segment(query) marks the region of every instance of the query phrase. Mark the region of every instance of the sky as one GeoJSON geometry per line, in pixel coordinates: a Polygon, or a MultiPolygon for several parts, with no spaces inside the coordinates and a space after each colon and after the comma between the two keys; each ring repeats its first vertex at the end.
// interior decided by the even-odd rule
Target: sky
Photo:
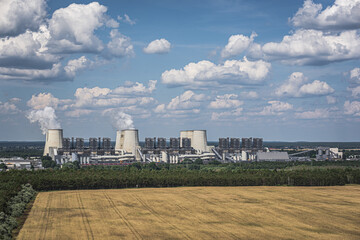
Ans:
{"type": "Polygon", "coordinates": [[[172,0],[146,1],[129,0],[109,1],[0,0],[0,141],[21,141],[44,140],[44,134],[48,128],[62,128],[66,137],[115,137],[117,129],[138,128],[141,141],[146,137],[177,137],[181,130],[206,129],[208,140],[216,140],[221,137],[262,137],[266,141],[360,141],[360,0],[286,0],[260,1],[240,0],[176,1],[172,0]]]}

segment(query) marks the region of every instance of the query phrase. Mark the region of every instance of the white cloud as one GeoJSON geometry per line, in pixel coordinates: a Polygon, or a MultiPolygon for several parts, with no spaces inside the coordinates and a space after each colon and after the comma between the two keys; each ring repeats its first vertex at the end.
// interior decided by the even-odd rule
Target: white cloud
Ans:
{"type": "Polygon", "coordinates": [[[344,104],[344,106],[345,114],[349,115],[360,116],[360,103],[359,101],[355,101],[351,102],[350,101],[346,101],[344,104]]]}
{"type": "Polygon", "coordinates": [[[107,45],[107,49],[105,53],[106,58],[107,57],[121,57],[128,56],[130,57],[135,55],[134,51],[133,50],[133,46],[130,38],[119,33],[117,29],[113,29],[110,33],[111,40],[107,45]]]}
{"type": "Polygon", "coordinates": [[[101,87],[88,88],[84,87],[86,88],[78,88],[75,93],[74,96],[76,97],[76,101],[75,105],[76,107],[80,107],[89,105],[93,105],[95,100],[97,100],[97,98],[104,97],[110,93],[112,91],[108,88],[99,88],[101,87]]]}
{"type": "Polygon", "coordinates": [[[59,61],[60,57],[50,54],[46,52],[46,48],[47,38],[49,37],[47,28],[43,25],[37,33],[28,31],[15,37],[0,38],[0,67],[27,69],[41,69],[50,68],[55,63],[59,61]]]}
{"type": "Polygon", "coordinates": [[[269,106],[265,106],[261,112],[253,114],[254,115],[262,115],[264,116],[269,115],[279,115],[283,114],[283,112],[293,109],[293,105],[290,104],[286,102],[276,101],[268,101],[269,106]]]}
{"type": "Polygon", "coordinates": [[[258,35],[256,33],[252,33],[250,37],[245,36],[240,34],[238,35],[233,35],[229,37],[228,43],[224,48],[221,53],[221,57],[224,58],[226,58],[234,56],[239,55],[249,48],[253,42],[254,38],[258,35]]]}
{"type": "Polygon", "coordinates": [[[322,82],[318,80],[316,80],[311,83],[306,84],[300,87],[299,92],[300,96],[315,95],[317,96],[322,95],[326,95],[334,92],[334,89],[329,86],[326,82],[322,82]]]}
{"type": "MultiPolygon", "coordinates": [[[[100,109],[112,107],[121,108],[119,107],[124,107],[123,111],[132,106],[136,106],[140,108],[147,108],[151,105],[155,104],[158,102],[152,97],[147,96],[150,95],[156,87],[156,80],[150,80],[147,88],[144,84],[136,82],[137,83],[129,83],[125,86],[121,86],[115,89],[95,87],[91,88],[78,88],[74,94],[75,98],[71,103],[69,103],[62,108],[67,109],[100,109]]],[[[77,112],[72,114],[78,116],[84,112],[77,112]]]]}
{"type": "Polygon", "coordinates": [[[165,104],[159,104],[153,111],[156,113],[162,113],[166,112],[165,108],[166,108],[165,104]]]}
{"type": "Polygon", "coordinates": [[[51,69],[33,69],[5,67],[0,67],[0,80],[13,80],[11,79],[28,81],[31,80],[43,81],[46,80],[62,80],[64,81],[69,80],[73,80],[77,73],[87,68],[91,67],[94,63],[83,56],[78,59],[69,60],[66,66],[62,67],[61,63],[57,63],[52,65],[51,69]]]}
{"type": "Polygon", "coordinates": [[[136,24],[136,21],[131,19],[130,18],[127,14],[124,14],[124,17],[118,16],[117,19],[128,24],[132,25],[136,24]]]}
{"type": "Polygon", "coordinates": [[[216,97],[215,101],[211,101],[209,105],[209,108],[216,109],[235,108],[238,107],[243,104],[243,101],[241,101],[237,99],[238,95],[234,94],[224,94],[226,95],[218,96],[216,97]]]}
{"type": "Polygon", "coordinates": [[[59,99],[55,97],[50,93],[40,93],[37,95],[32,95],[32,97],[27,103],[28,106],[34,109],[43,109],[48,106],[49,107],[51,107],[55,109],[57,108],[60,101],[59,99]]]}
{"type": "Polygon", "coordinates": [[[81,57],[77,59],[75,59],[69,60],[67,64],[64,68],[66,74],[69,78],[73,79],[76,75],[76,73],[89,67],[92,65],[91,61],[90,61],[84,56],[81,57]]]}
{"type": "Polygon", "coordinates": [[[162,83],[172,86],[185,86],[189,88],[208,87],[221,87],[225,84],[242,85],[258,84],[264,81],[270,70],[271,64],[261,60],[257,61],[250,61],[245,58],[242,60],[230,60],[226,61],[222,64],[217,65],[209,61],[204,60],[196,63],[190,63],[180,70],[172,69],[162,73],[162,83]]]}
{"type": "MultiPolygon", "coordinates": [[[[99,60],[98,56],[109,58],[115,57],[134,56],[133,46],[129,38],[120,34],[115,28],[110,33],[111,40],[105,45],[95,34],[95,30],[106,24],[111,27],[116,27],[116,21],[106,15],[107,8],[96,2],[88,4],[72,4],[67,7],[55,10],[51,18],[42,20],[42,24],[35,29],[29,27],[15,36],[0,38],[0,80],[33,80],[45,81],[70,80],[74,79],[79,72],[84,69],[95,65],[95,63],[106,62],[107,60],[99,60]],[[71,54],[83,52],[99,54],[95,58],[95,62],[88,59],[84,56],[77,59],[71,59],[71,54]],[[70,59],[64,68],[61,63],[65,58],[70,59]]],[[[18,1],[14,0],[11,4],[15,6],[21,4],[19,11],[22,12],[21,8],[29,4],[28,11],[32,10],[33,5],[38,4],[37,10],[40,11],[40,1],[18,1]]],[[[0,9],[0,11],[11,11],[5,7],[0,9]]],[[[3,23],[0,15],[0,26],[3,23]]],[[[5,5],[11,2],[6,0],[5,5]]],[[[33,14],[38,14],[34,9],[33,14]]]]}
{"type": "Polygon", "coordinates": [[[341,30],[356,29],[360,28],[360,0],[336,0],[334,4],[328,7],[322,11],[322,4],[316,4],[311,0],[305,0],[303,7],[299,9],[295,15],[290,21],[295,27],[300,27],[305,29],[332,30],[341,30]]]}
{"type": "Polygon", "coordinates": [[[27,29],[37,31],[41,23],[43,23],[44,19],[46,15],[46,0],[1,0],[0,15],[0,37],[11,36],[15,36],[24,33],[27,29]]]}
{"type": "Polygon", "coordinates": [[[326,96],[327,103],[330,104],[334,104],[338,101],[337,100],[335,97],[331,96],[326,96]]]}
{"type": "Polygon", "coordinates": [[[142,83],[137,82],[128,86],[122,86],[115,88],[112,92],[112,93],[126,95],[132,94],[135,95],[143,95],[152,93],[156,88],[156,86],[157,80],[149,80],[148,85],[148,87],[147,87],[142,83]]]}
{"type": "Polygon", "coordinates": [[[360,97],[360,86],[359,86],[352,88],[348,88],[349,91],[351,91],[351,96],[355,98],[356,98],[360,97]]]}
{"type": "Polygon", "coordinates": [[[175,110],[180,109],[190,109],[195,108],[200,106],[202,101],[204,101],[206,98],[207,97],[203,94],[195,94],[193,91],[189,90],[178,96],[177,96],[171,100],[169,104],[167,105],[167,109],[175,110]]]}
{"type": "Polygon", "coordinates": [[[276,90],[274,95],[281,96],[293,97],[316,96],[327,95],[333,93],[334,89],[329,86],[326,82],[321,82],[323,81],[316,80],[311,83],[307,83],[308,79],[300,72],[293,72],[289,77],[287,81],[278,88],[276,90]]]}
{"type": "Polygon", "coordinates": [[[360,84],[360,68],[355,68],[351,70],[350,73],[350,80],[351,82],[356,84],[360,84]]]}
{"type": "Polygon", "coordinates": [[[0,114],[14,114],[20,112],[20,111],[16,105],[17,101],[18,103],[20,99],[16,98],[13,98],[6,102],[1,102],[0,100],[0,114]]]}
{"type": "Polygon", "coordinates": [[[119,26],[119,22],[118,22],[115,20],[111,18],[106,21],[106,26],[110,28],[118,28],[119,26]]]}
{"type": "Polygon", "coordinates": [[[300,65],[324,65],[332,62],[356,59],[360,57],[360,37],[356,31],[346,31],[339,33],[330,34],[315,30],[301,30],[296,30],[294,34],[285,36],[282,41],[278,43],[274,42],[266,43],[262,48],[262,50],[268,59],[278,60],[282,60],[282,63],[300,65]]]}
{"type": "Polygon", "coordinates": [[[213,112],[211,116],[211,120],[216,121],[223,119],[226,119],[230,117],[237,117],[242,115],[243,108],[237,108],[231,111],[222,112],[218,113],[217,112],[213,112]]]}
{"type": "Polygon", "coordinates": [[[295,113],[296,118],[303,119],[315,119],[328,118],[330,115],[330,113],[328,109],[316,109],[313,111],[307,111],[299,113],[295,113]]]}
{"type": "Polygon", "coordinates": [[[167,53],[170,51],[171,47],[171,43],[165,39],[163,38],[161,39],[157,39],[149,43],[143,50],[145,53],[150,54],[162,54],[167,53]]]}
{"type": "Polygon", "coordinates": [[[94,31],[106,23],[106,14],[107,8],[97,2],[93,2],[87,5],[83,4],[71,4],[67,7],[58,9],[53,13],[52,17],[49,21],[49,29],[51,36],[51,42],[48,44],[52,45],[51,51],[56,52],[100,52],[103,48],[102,42],[94,35],[94,31]]]}

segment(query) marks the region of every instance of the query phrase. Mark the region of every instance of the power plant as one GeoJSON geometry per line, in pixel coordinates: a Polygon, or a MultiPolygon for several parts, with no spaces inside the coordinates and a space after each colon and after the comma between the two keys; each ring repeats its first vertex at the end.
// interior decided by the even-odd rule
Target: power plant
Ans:
{"type": "Polygon", "coordinates": [[[106,137],[90,137],[89,139],[69,137],[63,138],[63,129],[49,129],[46,134],[46,138],[44,154],[50,156],[59,164],[63,164],[70,161],[79,161],[81,165],[95,164],[112,165],[135,162],[144,162],[179,163],[187,159],[192,160],[200,159],[204,161],[218,160],[224,162],[255,161],[289,161],[289,156],[285,153],[270,152],[263,148],[263,138],[219,138],[218,144],[210,146],[208,144],[206,130],[188,130],[180,131],[179,137],[171,137],[168,143],[166,138],[162,137],[146,137],[142,147],[139,142],[139,133],[138,129],[127,129],[116,131],[115,147],[111,147],[111,139],[106,137]]]}
{"type": "Polygon", "coordinates": [[[46,134],[46,138],[44,150],[43,156],[44,154],[44,156],[48,155],[54,158],[54,155],[57,155],[57,150],[62,148],[63,146],[63,130],[61,129],[49,129],[46,134]]]}

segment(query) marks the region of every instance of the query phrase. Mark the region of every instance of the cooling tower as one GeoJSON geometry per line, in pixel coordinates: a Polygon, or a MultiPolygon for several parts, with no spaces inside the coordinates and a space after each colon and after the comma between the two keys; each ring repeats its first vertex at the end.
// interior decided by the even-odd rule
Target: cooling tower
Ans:
{"type": "Polygon", "coordinates": [[[44,150],[44,156],[49,155],[51,155],[50,148],[56,149],[61,148],[62,148],[63,134],[63,130],[61,129],[49,129],[46,134],[46,140],[44,150]]]}
{"type": "Polygon", "coordinates": [[[200,153],[206,152],[207,150],[207,139],[206,130],[189,130],[185,131],[181,131],[180,134],[180,143],[182,148],[182,139],[185,138],[190,138],[191,140],[191,147],[192,147],[197,151],[200,153]]]}
{"type": "Polygon", "coordinates": [[[139,147],[139,143],[138,130],[136,129],[129,129],[125,130],[117,131],[116,142],[115,147],[115,151],[123,151],[127,153],[131,153],[135,155],[137,160],[139,158],[137,150],[139,147]]]}

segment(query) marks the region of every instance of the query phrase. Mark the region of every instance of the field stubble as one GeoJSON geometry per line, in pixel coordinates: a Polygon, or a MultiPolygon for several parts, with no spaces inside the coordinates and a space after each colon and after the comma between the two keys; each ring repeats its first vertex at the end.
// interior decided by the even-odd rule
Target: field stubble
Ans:
{"type": "Polygon", "coordinates": [[[302,239],[306,238],[327,239],[360,239],[360,185],[350,186],[318,187],[196,187],[96,190],[44,192],[39,193],[28,218],[20,232],[18,239],[280,239],[302,239]]]}

